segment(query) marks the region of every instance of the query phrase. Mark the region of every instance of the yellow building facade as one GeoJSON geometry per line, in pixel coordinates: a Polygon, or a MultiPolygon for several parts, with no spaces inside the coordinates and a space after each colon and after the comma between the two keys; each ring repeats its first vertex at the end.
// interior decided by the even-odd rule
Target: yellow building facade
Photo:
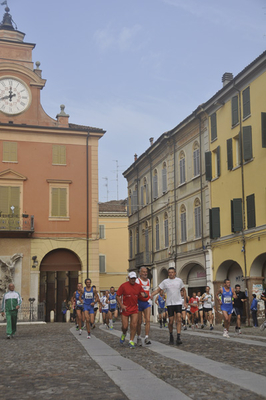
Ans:
{"type": "Polygon", "coordinates": [[[128,274],[128,253],[129,249],[128,244],[128,219],[125,200],[119,201],[111,201],[99,204],[99,284],[99,289],[102,293],[105,290],[109,290],[112,285],[117,290],[120,285],[125,282],[128,274]]]}

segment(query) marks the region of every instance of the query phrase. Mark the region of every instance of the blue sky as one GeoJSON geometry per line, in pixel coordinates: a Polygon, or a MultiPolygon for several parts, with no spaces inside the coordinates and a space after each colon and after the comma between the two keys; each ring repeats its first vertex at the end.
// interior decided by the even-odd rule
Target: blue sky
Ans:
{"type": "MultiPolygon", "coordinates": [[[[118,196],[124,199],[127,195],[127,184],[121,173],[134,162],[134,154],[141,155],[149,146],[149,137],[157,139],[161,134],[175,126],[222,87],[221,78],[224,72],[238,73],[266,49],[266,0],[93,0],[45,0],[8,0],[11,14],[19,30],[26,33],[25,41],[37,44],[33,52],[33,61],[40,61],[46,85],[41,94],[42,106],[53,119],[60,110],[60,104],[65,104],[65,110],[70,116],[70,122],[101,128],[107,131],[99,143],[99,201],[107,201],[106,177],[108,180],[108,200],[117,199],[117,188],[116,173],[118,164],[118,196]]],[[[0,10],[2,16],[4,12],[3,5],[0,10]]]]}

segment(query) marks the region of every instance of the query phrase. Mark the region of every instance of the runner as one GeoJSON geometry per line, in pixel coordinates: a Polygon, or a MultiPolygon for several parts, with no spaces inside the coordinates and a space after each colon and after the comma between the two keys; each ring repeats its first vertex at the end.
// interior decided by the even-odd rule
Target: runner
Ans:
{"type": "Polygon", "coordinates": [[[129,280],[121,285],[117,291],[117,297],[116,295],[117,302],[122,311],[121,315],[122,323],[122,334],[120,339],[120,343],[123,344],[125,341],[126,334],[128,329],[129,321],[130,316],[130,336],[129,347],[134,350],[135,346],[134,339],[136,333],[138,320],[138,299],[141,295],[144,299],[148,297],[147,293],[145,293],[140,285],[135,282],[137,277],[135,272],[130,272],[128,275],[129,280]]]}
{"type": "MultiPolygon", "coordinates": [[[[98,322],[99,322],[98,313],[99,306],[98,301],[95,301],[94,306],[94,324],[92,325],[92,329],[96,328],[95,327],[95,323],[98,322]]],[[[99,299],[100,297],[98,291],[97,293],[97,289],[95,285],[92,286],[93,290],[95,299],[99,299]]]]}
{"type": "Polygon", "coordinates": [[[144,313],[145,327],[145,335],[144,342],[147,346],[151,344],[150,338],[149,340],[150,322],[150,317],[151,305],[149,301],[150,297],[150,281],[148,278],[148,271],[146,267],[141,267],[139,273],[140,277],[136,279],[136,283],[140,284],[141,285],[143,290],[147,295],[148,296],[144,299],[138,299],[138,310],[139,310],[137,330],[137,345],[142,347],[141,330],[142,316],[142,312],[144,313]]]}
{"type": "Polygon", "coordinates": [[[199,302],[197,296],[196,297],[196,292],[193,292],[192,296],[189,301],[190,306],[190,310],[192,319],[192,329],[194,329],[196,324],[198,323],[198,306],[199,302]]]}
{"type": "Polygon", "coordinates": [[[103,295],[100,299],[101,307],[102,314],[103,324],[106,325],[106,328],[109,329],[109,296],[109,292],[110,291],[106,290],[103,295]]]}
{"type": "Polygon", "coordinates": [[[229,331],[230,324],[233,308],[232,298],[236,298],[235,291],[230,285],[230,280],[226,279],[224,281],[224,287],[221,287],[218,292],[217,291],[216,297],[218,301],[221,306],[222,313],[224,318],[224,331],[223,336],[228,338],[230,337],[228,333],[229,331]],[[221,295],[221,299],[220,300],[219,295],[221,295]]]}
{"type": "Polygon", "coordinates": [[[235,287],[235,292],[236,298],[234,298],[233,304],[237,318],[236,322],[235,333],[237,334],[241,334],[241,318],[243,315],[243,306],[245,301],[246,303],[247,299],[247,298],[244,292],[240,291],[241,288],[239,284],[236,284],[235,287]]]}
{"type": "MultiPolygon", "coordinates": [[[[187,311],[187,307],[184,306],[184,293],[183,289],[181,289],[182,305],[182,326],[184,330],[187,330],[186,321],[187,311]]],[[[189,301],[189,298],[187,296],[186,301],[186,305],[189,301]]]]}
{"type": "Polygon", "coordinates": [[[158,310],[160,327],[161,328],[166,326],[166,316],[165,311],[166,297],[163,290],[160,290],[160,292],[157,297],[156,296],[155,302],[158,306],[158,310]]]}
{"type": "Polygon", "coordinates": [[[210,292],[210,287],[208,286],[207,285],[205,289],[206,291],[202,296],[201,301],[202,299],[203,305],[204,317],[206,321],[209,321],[210,326],[210,330],[213,330],[213,314],[212,309],[213,297],[211,293],[210,292]]]}
{"type": "Polygon", "coordinates": [[[168,311],[169,321],[168,325],[170,337],[169,344],[172,345],[174,344],[173,332],[173,328],[174,316],[176,313],[177,317],[177,337],[176,344],[178,345],[183,344],[180,337],[181,329],[181,323],[182,303],[181,290],[183,287],[184,299],[184,307],[186,307],[186,290],[183,283],[181,279],[176,277],[176,272],[174,267],[169,267],[168,272],[168,278],[161,282],[156,290],[151,293],[151,299],[157,294],[158,294],[161,289],[165,290],[167,295],[166,303],[168,311]]]}
{"type": "Polygon", "coordinates": [[[118,316],[117,300],[116,299],[115,287],[114,289],[113,285],[110,289],[109,298],[109,309],[110,319],[109,323],[110,329],[113,329],[113,321],[114,323],[118,316]]]}
{"type": "Polygon", "coordinates": [[[80,283],[77,284],[77,289],[74,293],[73,295],[73,299],[75,302],[76,321],[78,327],[79,333],[80,336],[82,332],[82,318],[83,306],[83,302],[82,298],[83,292],[82,284],[80,283]]]}
{"type": "Polygon", "coordinates": [[[264,302],[264,308],[265,316],[265,320],[260,326],[260,330],[263,331],[266,327],[266,290],[264,289],[261,295],[261,300],[265,301],[264,302]]]}
{"type": "Polygon", "coordinates": [[[91,339],[90,330],[92,324],[93,326],[94,322],[94,307],[95,299],[93,289],[91,286],[91,279],[87,278],[86,280],[85,278],[85,285],[84,290],[82,295],[83,305],[85,316],[87,332],[87,339],[91,339]]]}
{"type": "Polygon", "coordinates": [[[2,316],[6,315],[6,320],[7,324],[6,329],[7,339],[13,338],[16,332],[17,322],[18,309],[20,308],[22,301],[22,299],[19,293],[15,291],[15,287],[13,283],[8,284],[8,292],[5,293],[2,300],[2,316]]]}
{"type": "Polygon", "coordinates": [[[204,328],[203,315],[204,315],[203,310],[203,304],[201,298],[201,292],[199,291],[197,292],[198,306],[198,311],[201,327],[202,330],[204,328]]]}

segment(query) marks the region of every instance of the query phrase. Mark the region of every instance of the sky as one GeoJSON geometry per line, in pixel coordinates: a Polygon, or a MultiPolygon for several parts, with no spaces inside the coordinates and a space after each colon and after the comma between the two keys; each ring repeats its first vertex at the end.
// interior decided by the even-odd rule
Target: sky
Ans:
{"type": "MultiPolygon", "coordinates": [[[[205,102],[222,87],[221,77],[226,71],[236,75],[262,53],[266,47],[266,0],[57,0],[8,0],[10,12],[18,30],[26,33],[25,42],[36,43],[33,53],[33,62],[41,61],[42,77],[48,81],[41,93],[41,101],[45,112],[54,118],[60,111],[60,104],[66,104],[65,112],[70,115],[69,122],[100,128],[107,131],[99,142],[99,202],[127,198],[127,183],[122,174],[134,161],[134,154],[140,155],[150,146],[149,137],[156,139],[163,133],[175,127],[201,104],[205,102]]],[[[0,9],[0,20],[4,12],[4,5],[0,9]]]]}

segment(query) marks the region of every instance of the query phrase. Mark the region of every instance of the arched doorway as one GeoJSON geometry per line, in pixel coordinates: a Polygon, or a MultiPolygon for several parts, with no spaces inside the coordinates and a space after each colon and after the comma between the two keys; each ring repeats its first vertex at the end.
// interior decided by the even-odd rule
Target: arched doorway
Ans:
{"type": "Polygon", "coordinates": [[[168,272],[164,267],[160,272],[159,274],[158,283],[161,283],[163,280],[168,278],[168,272]]]}
{"type": "Polygon", "coordinates": [[[46,306],[45,319],[48,323],[50,320],[50,311],[55,310],[55,322],[63,322],[63,315],[61,311],[63,301],[65,300],[69,301],[71,299],[72,295],[76,288],[78,281],[78,273],[81,269],[81,264],[77,255],[73,252],[67,249],[56,249],[48,253],[43,259],[40,265],[40,302],[45,302],[46,306]]]}
{"type": "Polygon", "coordinates": [[[181,271],[180,272],[179,276],[183,281],[186,287],[188,295],[191,297],[193,292],[198,292],[199,290],[202,294],[205,290],[206,284],[207,284],[206,275],[206,271],[202,265],[195,263],[190,263],[186,265],[185,265],[181,271]]]}

